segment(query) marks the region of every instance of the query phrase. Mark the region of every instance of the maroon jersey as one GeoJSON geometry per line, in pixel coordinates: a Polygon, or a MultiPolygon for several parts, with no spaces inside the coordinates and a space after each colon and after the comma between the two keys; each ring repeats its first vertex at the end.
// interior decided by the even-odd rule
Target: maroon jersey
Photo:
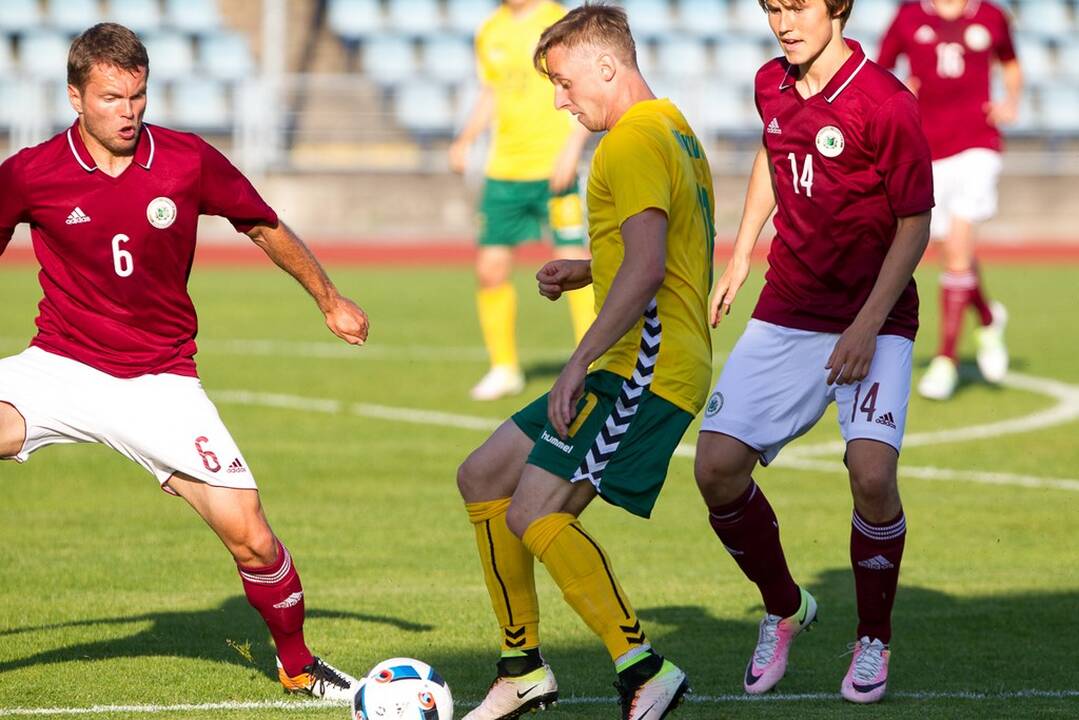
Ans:
{"type": "Polygon", "coordinates": [[[77,123],[41,145],[23,150],[0,165],[0,253],[7,245],[17,223],[29,222],[43,295],[36,321],[38,332],[31,344],[86,364],[117,377],[128,378],[151,373],[172,373],[195,376],[197,318],[186,287],[195,249],[197,220],[200,214],[223,215],[242,233],[257,224],[276,225],[277,217],[242,174],[223,155],[195,135],[143,125],[131,165],[116,179],[99,170],[81,139],[77,123]]]}
{"type": "MultiPolygon", "coordinates": [[[[770,247],[766,284],[752,316],[782,326],[818,332],[841,333],[849,326],[866,301],[876,281],[897,229],[897,218],[922,213],[934,207],[930,152],[920,125],[916,99],[894,76],[868,59],[857,42],[847,41],[853,53],[820,93],[803,100],[795,86],[797,69],[779,57],[760,68],[755,81],[756,104],[765,126],[763,141],[769,160],[777,206],[774,222],[777,233],[770,247]]],[[[879,332],[914,338],[918,324],[918,301],[915,283],[911,279],[879,332]]]]}
{"type": "Polygon", "coordinates": [[[963,14],[953,20],[943,20],[928,1],[904,3],[882,40],[879,61],[885,68],[894,68],[899,55],[907,55],[916,85],[924,128],[935,160],[951,156],[971,148],[984,148],[1001,151],[1001,132],[988,121],[987,105],[990,100],[990,78],[992,61],[1008,62],[1016,58],[1007,15],[996,6],[982,0],[969,0],[963,14]]]}

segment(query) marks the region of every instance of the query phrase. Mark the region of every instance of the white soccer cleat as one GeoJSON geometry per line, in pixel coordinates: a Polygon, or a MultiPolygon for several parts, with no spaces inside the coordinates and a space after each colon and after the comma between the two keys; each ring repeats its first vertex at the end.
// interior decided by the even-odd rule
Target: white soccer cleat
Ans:
{"type": "Polygon", "coordinates": [[[500,676],[495,679],[482,703],[466,715],[462,720],[511,720],[534,710],[543,710],[556,703],[558,696],[558,689],[554,674],[549,666],[545,664],[540,668],[521,676],[512,677],[500,676]]]}
{"type": "Polygon", "coordinates": [[[785,675],[791,643],[802,631],[807,630],[817,619],[817,604],[814,597],[805,590],[800,588],[801,603],[794,615],[785,618],[767,613],[760,623],[758,641],[754,653],[747,666],[743,682],[745,692],[752,694],[762,694],[772,689],[785,675]]]}
{"type": "Polygon", "coordinates": [[[286,693],[301,693],[333,702],[351,705],[355,694],[361,684],[359,680],[335,668],[316,656],[312,663],[306,666],[301,674],[289,677],[277,657],[278,677],[286,693]]]}
{"type": "Polygon", "coordinates": [[[998,383],[1002,381],[1007,372],[1009,364],[1009,357],[1004,338],[1004,332],[1008,318],[1007,311],[1001,303],[994,301],[989,304],[993,319],[989,325],[975,329],[976,353],[976,358],[979,369],[984,379],[991,383],[998,383]]]}
{"type": "Polygon", "coordinates": [[[616,682],[615,687],[619,691],[622,711],[622,720],[662,720],[681,703],[684,695],[689,689],[688,678],[682,670],[669,661],[664,659],[660,670],[653,676],[636,687],[628,687],[621,682],[616,682]]]}
{"type": "Polygon", "coordinates": [[[918,393],[929,400],[948,400],[954,393],[958,384],[958,370],[955,363],[950,358],[943,356],[938,356],[933,358],[918,385],[918,393]]]}
{"type": "Polygon", "coordinates": [[[524,390],[525,384],[524,376],[519,369],[507,366],[493,366],[485,375],[470,391],[471,399],[479,401],[491,401],[505,397],[519,394],[524,390]]]}
{"type": "Polygon", "coordinates": [[[890,650],[878,639],[864,636],[851,646],[853,657],[848,671],[841,685],[841,695],[848,701],[862,704],[878,702],[886,692],[890,650]]]}

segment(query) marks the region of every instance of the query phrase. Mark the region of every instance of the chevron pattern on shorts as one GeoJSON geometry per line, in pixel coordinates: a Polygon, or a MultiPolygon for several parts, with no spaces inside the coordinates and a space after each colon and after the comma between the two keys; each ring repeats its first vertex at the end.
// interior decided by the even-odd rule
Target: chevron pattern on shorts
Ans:
{"type": "Polygon", "coordinates": [[[659,317],[657,304],[654,298],[645,310],[641,341],[636,365],[632,377],[624,381],[616,403],[599,434],[572,478],[573,482],[587,480],[599,489],[605,468],[617,450],[638,408],[643,391],[651,384],[660,348],[662,326],[659,317]]]}

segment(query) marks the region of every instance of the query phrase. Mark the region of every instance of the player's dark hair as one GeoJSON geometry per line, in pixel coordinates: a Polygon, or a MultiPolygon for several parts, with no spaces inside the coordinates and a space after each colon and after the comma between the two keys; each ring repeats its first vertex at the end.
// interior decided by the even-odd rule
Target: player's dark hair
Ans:
{"type": "MultiPolygon", "coordinates": [[[[845,26],[853,8],[854,0],[824,0],[825,5],[831,17],[841,20],[841,26],[845,26]]],[[[790,7],[799,7],[805,4],[806,0],[770,0],[776,1],[783,5],[790,7]]],[[[769,0],[758,0],[761,7],[767,12],[769,0]]]]}
{"type": "Polygon", "coordinates": [[[633,68],[637,67],[635,42],[631,33],[627,14],[622,8],[600,3],[587,3],[572,10],[542,33],[533,55],[534,66],[542,74],[546,75],[546,56],[551,49],[558,46],[570,48],[586,45],[609,48],[614,51],[622,62],[633,68]]]}
{"type": "Polygon", "coordinates": [[[80,90],[84,88],[94,65],[112,66],[133,73],[143,67],[149,73],[149,58],[145,47],[133,31],[117,23],[99,23],[86,30],[73,41],[69,51],[67,66],[67,82],[80,90]]]}

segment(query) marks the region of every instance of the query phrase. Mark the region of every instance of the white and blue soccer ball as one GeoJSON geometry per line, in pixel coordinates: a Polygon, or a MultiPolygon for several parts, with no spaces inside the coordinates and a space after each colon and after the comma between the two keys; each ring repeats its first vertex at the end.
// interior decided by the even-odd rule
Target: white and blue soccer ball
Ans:
{"type": "Polygon", "coordinates": [[[444,679],[425,662],[409,658],[392,658],[378,663],[362,680],[354,697],[352,710],[353,720],[453,720],[453,702],[450,690],[444,679]]]}

